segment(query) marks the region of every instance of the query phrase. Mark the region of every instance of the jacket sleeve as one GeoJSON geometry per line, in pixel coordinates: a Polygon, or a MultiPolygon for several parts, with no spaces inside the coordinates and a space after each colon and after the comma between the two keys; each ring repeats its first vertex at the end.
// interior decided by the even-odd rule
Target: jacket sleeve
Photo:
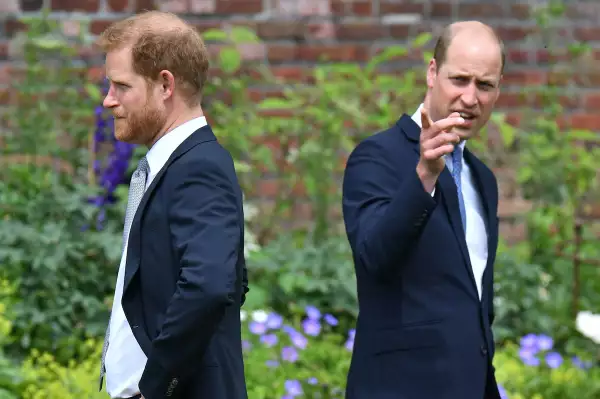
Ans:
{"type": "Polygon", "coordinates": [[[343,190],[343,214],[349,241],[355,255],[358,256],[366,272],[381,280],[387,279],[397,274],[401,265],[411,253],[437,204],[438,192],[433,196],[426,192],[416,172],[416,165],[405,159],[401,160],[393,159],[402,155],[393,153],[372,140],[367,139],[358,145],[349,157],[344,175],[343,190]]]}
{"type": "Polygon", "coordinates": [[[153,340],[147,363],[139,384],[142,395],[147,399],[180,398],[179,384],[199,370],[209,343],[227,308],[235,302],[236,288],[236,264],[238,260],[241,237],[240,212],[236,190],[227,175],[216,162],[203,159],[172,172],[185,174],[171,189],[171,195],[168,214],[171,233],[171,244],[180,264],[180,274],[175,291],[168,306],[162,327],[157,337],[153,340]]]}

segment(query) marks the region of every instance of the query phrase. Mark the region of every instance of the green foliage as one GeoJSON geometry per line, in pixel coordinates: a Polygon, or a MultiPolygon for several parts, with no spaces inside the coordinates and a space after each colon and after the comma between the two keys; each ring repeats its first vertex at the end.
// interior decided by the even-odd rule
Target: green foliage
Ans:
{"type": "Polygon", "coordinates": [[[364,66],[344,63],[319,65],[314,68],[309,78],[314,84],[282,82],[260,65],[243,65],[230,53],[244,43],[256,43],[256,36],[242,27],[229,34],[223,31],[208,31],[206,37],[223,43],[218,64],[225,74],[212,80],[214,85],[208,91],[208,109],[214,120],[216,134],[239,163],[238,167],[241,183],[246,193],[260,194],[255,191],[266,175],[277,185],[275,196],[270,206],[261,208],[252,226],[261,245],[278,234],[280,224],[299,218],[298,210],[308,202],[311,209],[311,224],[307,228],[315,244],[333,234],[339,234],[341,227],[339,219],[331,216],[332,209],[339,208],[341,191],[338,182],[344,167],[344,158],[360,138],[392,125],[403,110],[415,108],[420,100],[415,73],[410,71],[400,74],[381,74],[382,67],[412,49],[424,46],[430,38],[429,34],[422,35],[414,41],[411,48],[391,46],[364,66]],[[251,90],[257,82],[266,87],[279,87],[283,93],[270,95],[258,103],[251,98],[251,90]],[[219,96],[226,91],[228,96],[219,96]]]}
{"type": "Polygon", "coordinates": [[[104,331],[107,312],[105,300],[114,290],[113,282],[120,251],[120,225],[107,220],[102,231],[96,229],[98,210],[90,201],[99,189],[86,183],[89,159],[87,143],[95,108],[100,101],[98,90],[89,85],[82,71],[86,70],[74,64],[73,59],[78,47],[84,44],[84,39],[62,37],[58,33],[58,25],[45,19],[30,19],[28,32],[19,38],[25,63],[20,77],[13,82],[19,94],[8,115],[8,131],[3,152],[9,161],[0,170],[0,251],[1,277],[15,284],[14,305],[14,326],[15,341],[10,348],[10,352],[23,357],[32,347],[53,352],[60,360],[74,357],[79,342],[89,335],[97,335],[104,331]]]}
{"type": "Polygon", "coordinates": [[[350,248],[345,237],[335,236],[322,241],[316,246],[310,238],[283,235],[254,253],[248,260],[249,270],[256,284],[252,287],[253,292],[249,296],[247,306],[251,308],[271,308],[288,315],[294,307],[302,307],[312,304],[327,312],[343,318],[351,318],[357,315],[356,283],[350,248]]]}
{"type": "Polygon", "coordinates": [[[593,399],[600,396],[600,369],[596,367],[589,369],[583,368],[571,359],[566,358],[558,368],[551,368],[543,364],[536,366],[528,366],[519,359],[518,352],[518,346],[514,344],[507,344],[495,357],[496,377],[499,383],[503,385],[510,399],[593,399]]]}
{"type": "Polygon", "coordinates": [[[293,323],[286,324],[281,328],[274,328],[262,335],[252,333],[245,323],[242,336],[246,339],[244,348],[246,377],[249,397],[255,399],[267,399],[283,397],[297,381],[303,393],[300,397],[329,399],[342,398],[350,359],[350,352],[345,346],[347,335],[342,329],[325,325],[318,336],[310,336],[304,333],[299,320],[293,323]]]}
{"type": "Polygon", "coordinates": [[[98,392],[99,364],[97,360],[101,357],[102,341],[88,340],[81,345],[82,352],[80,361],[71,360],[65,365],[55,359],[54,355],[47,352],[41,353],[36,350],[32,351],[31,355],[23,364],[22,372],[26,380],[23,386],[22,399],[77,399],[81,398],[92,399],[107,399],[106,391],[98,392]]]}

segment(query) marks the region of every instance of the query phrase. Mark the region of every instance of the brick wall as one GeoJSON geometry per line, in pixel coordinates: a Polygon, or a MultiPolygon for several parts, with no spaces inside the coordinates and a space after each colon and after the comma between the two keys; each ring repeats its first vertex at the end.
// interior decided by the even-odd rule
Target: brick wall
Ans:
{"type": "MultiPolygon", "coordinates": [[[[290,77],[299,77],[323,55],[337,61],[364,61],[379,48],[387,44],[401,42],[423,31],[437,32],[440,27],[451,21],[459,19],[479,19],[495,26],[506,43],[508,51],[508,63],[504,90],[498,105],[507,112],[515,122],[519,120],[519,110],[528,105],[519,95],[525,85],[536,85],[561,76],[548,72],[549,55],[544,42],[525,38],[536,26],[531,17],[531,7],[527,1],[471,0],[467,1],[391,0],[133,0],[0,0],[0,85],[9,86],[10,78],[7,66],[11,63],[9,52],[11,36],[18,27],[14,20],[15,16],[37,12],[43,7],[51,7],[54,16],[63,21],[64,30],[78,29],[77,19],[84,17],[92,19],[90,30],[97,35],[112,21],[143,9],[157,8],[183,14],[201,30],[218,26],[223,23],[241,24],[254,27],[266,42],[265,46],[247,52],[248,57],[269,63],[277,74],[290,77]]],[[[571,89],[575,96],[563,99],[568,111],[561,122],[580,128],[600,129],[600,56],[599,50],[580,64],[571,89]]],[[[600,46],[600,3],[596,0],[568,1],[567,19],[560,22],[560,30],[564,35],[563,43],[580,39],[600,46]]],[[[528,208],[518,197],[518,193],[506,171],[498,171],[503,197],[499,211],[506,220],[503,226],[505,237],[518,237],[522,232],[518,226],[511,226],[509,216],[528,208]]]]}

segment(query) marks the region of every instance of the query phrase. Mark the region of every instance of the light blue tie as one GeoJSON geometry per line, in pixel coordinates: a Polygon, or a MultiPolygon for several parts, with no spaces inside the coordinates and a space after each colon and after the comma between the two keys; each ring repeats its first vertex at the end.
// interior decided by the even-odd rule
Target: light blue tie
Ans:
{"type": "Polygon", "coordinates": [[[458,197],[463,229],[466,233],[466,214],[464,200],[462,192],[461,178],[462,164],[463,153],[462,149],[460,145],[456,145],[452,154],[452,175],[454,180],[457,187],[457,193],[458,197]]]}

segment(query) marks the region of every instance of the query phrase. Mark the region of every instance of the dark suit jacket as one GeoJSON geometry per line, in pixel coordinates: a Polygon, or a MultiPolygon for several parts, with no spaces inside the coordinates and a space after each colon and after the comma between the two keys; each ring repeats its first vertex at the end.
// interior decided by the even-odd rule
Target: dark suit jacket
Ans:
{"type": "Polygon", "coordinates": [[[133,220],[129,239],[122,305],[133,332],[148,360],[140,382],[140,389],[146,399],[176,398],[189,399],[247,399],[241,343],[240,308],[248,291],[243,247],[244,237],[244,224],[241,192],[230,155],[217,141],[210,127],[205,126],[192,134],[177,148],[146,191],[133,220]]]}
{"type": "Polygon", "coordinates": [[[469,151],[465,151],[465,157],[473,171],[485,210],[488,233],[488,261],[483,280],[483,298],[479,300],[462,227],[455,184],[448,169],[444,169],[438,180],[434,197],[425,191],[416,173],[419,151],[420,127],[405,113],[392,128],[374,135],[361,142],[349,157],[343,182],[343,213],[347,233],[353,254],[357,279],[359,310],[352,361],[348,376],[346,398],[351,399],[470,399],[497,398],[498,394],[491,364],[494,348],[491,326],[493,319],[493,269],[498,237],[497,205],[498,201],[497,182],[492,172],[469,151]]]}

